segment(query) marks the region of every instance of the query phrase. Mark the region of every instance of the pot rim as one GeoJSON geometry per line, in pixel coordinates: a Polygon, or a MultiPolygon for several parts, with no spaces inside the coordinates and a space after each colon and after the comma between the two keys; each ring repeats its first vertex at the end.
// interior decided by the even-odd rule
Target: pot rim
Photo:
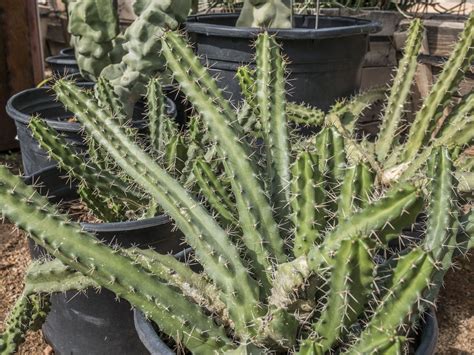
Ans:
{"type": "MultiPolygon", "coordinates": [[[[225,13],[223,14],[210,14],[189,16],[185,24],[187,32],[201,34],[208,36],[212,36],[255,39],[261,33],[266,31],[270,34],[275,35],[277,39],[301,40],[334,38],[367,34],[379,32],[382,28],[379,22],[351,17],[333,16],[321,16],[319,20],[326,19],[336,19],[345,21],[353,25],[315,29],[300,28],[284,29],[267,29],[229,26],[206,23],[207,19],[222,17],[230,19],[235,19],[240,15],[237,13],[225,13]]],[[[314,15],[295,15],[295,17],[299,17],[308,18],[316,16],[314,15]]]]}
{"type": "MultiPolygon", "coordinates": [[[[15,107],[15,102],[24,96],[36,92],[52,92],[51,86],[44,86],[37,88],[32,88],[21,91],[9,98],[6,105],[6,112],[13,120],[25,125],[29,125],[32,115],[24,113],[15,107]]],[[[83,128],[81,124],[77,122],[67,122],[54,120],[46,118],[42,118],[47,122],[49,126],[59,131],[66,132],[79,133],[83,128]]],[[[176,113],[176,105],[170,98],[165,95],[167,102],[167,114],[176,113]]],[[[77,85],[86,88],[92,83],[86,82],[82,83],[78,82],[77,85]]],[[[142,119],[134,121],[139,125],[144,124],[146,120],[142,119]]],[[[51,102],[59,102],[54,98],[54,94],[49,96],[51,97],[51,102]]],[[[163,87],[165,90],[166,86],[163,87]]]]}
{"type": "Polygon", "coordinates": [[[70,55],[59,55],[55,56],[46,57],[45,62],[49,64],[61,64],[78,66],[77,61],[75,57],[70,55]]]}

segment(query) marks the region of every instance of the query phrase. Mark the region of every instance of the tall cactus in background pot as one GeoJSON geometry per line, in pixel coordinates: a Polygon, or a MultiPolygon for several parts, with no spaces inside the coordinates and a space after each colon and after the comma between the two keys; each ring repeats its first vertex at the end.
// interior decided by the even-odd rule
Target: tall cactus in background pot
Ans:
{"type": "Polygon", "coordinates": [[[161,46],[159,38],[164,31],[177,29],[186,18],[191,8],[191,0],[136,0],[132,6],[137,18],[122,34],[119,29],[117,10],[113,0],[70,0],[68,4],[69,25],[68,29],[71,34],[71,43],[75,50],[76,56],[82,75],[89,79],[96,81],[101,74],[111,82],[116,92],[127,106],[129,116],[134,104],[145,91],[146,84],[150,78],[164,70],[165,63],[160,55],[161,46]]]}
{"type": "MultiPolygon", "coordinates": [[[[395,163],[397,175],[375,155],[372,142],[358,138],[352,132],[357,115],[373,93],[339,104],[321,121],[323,125],[318,133],[302,138],[289,129],[285,88],[284,62],[274,38],[265,33],[260,35],[256,43],[258,65],[254,74],[256,93],[236,111],[223,97],[214,80],[189,49],[181,36],[169,31],[162,38],[163,53],[171,70],[199,114],[195,121],[200,128],[194,136],[205,134],[208,144],[204,156],[196,155],[192,168],[197,182],[208,182],[200,188],[189,190],[134,141],[118,120],[86,93],[67,81],[58,81],[55,86],[58,98],[74,112],[92,138],[124,172],[165,210],[185,236],[203,270],[198,272],[170,256],[161,255],[149,250],[115,249],[101,243],[60,214],[41,197],[4,168],[0,168],[0,207],[3,213],[59,260],[38,266],[30,272],[25,295],[51,293],[57,274],[61,275],[60,291],[67,286],[79,289],[87,285],[107,288],[131,303],[181,346],[196,354],[229,353],[263,354],[271,352],[309,354],[340,353],[400,353],[407,350],[412,328],[420,324],[423,313],[435,300],[444,275],[451,265],[454,253],[465,252],[472,241],[471,210],[466,214],[454,174],[458,151],[473,141],[474,132],[471,128],[472,110],[463,101],[439,126],[449,132],[450,141],[408,138],[400,148],[401,163],[395,163]],[[425,213],[424,238],[404,239],[403,249],[391,247],[390,242],[403,237],[404,230],[412,228],[421,212],[425,213]],[[450,132],[452,122],[462,124],[462,133],[450,132]]],[[[473,14],[445,72],[445,80],[436,86],[419,113],[419,123],[436,121],[459,82],[458,72],[471,61],[474,24],[473,14]]],[[[405,58],[399,72],[408,71],[414,58],[421,24],[416,21],[412,26],[405,58]]],[[[25,328],[12,319],[0,345],[11,353],[25,328]]],[[[388,110],[383,125],[398,127],[398,118],[388,110]]],[[[23,307],[21,301],[16,309],[26,319],[32,307],[23,307]]],[[[395,92],[388,102],[400,101],[395,92]]],[[[390,153],[399,145],[390,144],[390,153]]]]}

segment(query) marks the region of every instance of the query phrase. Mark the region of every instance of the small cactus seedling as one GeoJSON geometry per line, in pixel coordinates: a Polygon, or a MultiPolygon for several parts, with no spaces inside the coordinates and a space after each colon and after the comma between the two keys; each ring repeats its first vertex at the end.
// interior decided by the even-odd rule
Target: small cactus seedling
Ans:
{"type": "MultiPolygon", "coordinates": [[[[256,43],[258,65],[252,79],[258,91],[236,111],[223,96],[217,85],[180,35],[169,31],[161,39],[164,58],[197,113],[190,124],[190,135],[194,140],[193,159],[182,166],[191,175],[181,178],[153,158],[108,109],[70,82],[59,80],[54,87],[59,99],[75,113],[90,137],[136,187],[125,192],[143,191],[170,216],[184,235],[203,271],[197,272],[181,262],[151,250],[111,249],[67,219],[19,178],[0,167],[0,207],[4,215],[28,232],[32,239],[58,259],[30,270],[24,296],[41,295],[66,288],[105,287],[131,303],[177,342],[195,354],[230,353],[347,354],[404,353],[409,348],[410,329],[419,325],[421,315],[434,300],[454,254],[465,252],[472,243],[472,213],[464,213],[455,172],[459,150],[470,144],[474,137],[471,127],[472,111],[466,108],[469,98],[460,103],[444,121],[445,127],[435,125],[460,79],[458,73],[471,61],[474,19],[472,14],[451,60],[415,119],[415,126],[429,129],[421,139],[417,130],[395,144],[395,134],[402,115],[397,106],[404,99],[391,94],[380,135],[391,142],[371,142],[354,134],[355,121],[374,93],[339,104],[325,117],[318,133],[297,138],[289,128],[289,108],[283,94],[285,65],[275,39],[263,32],[256,43]],[[423,238],[403,239],[404,231],[413,229],[420,211],[425,217],[423,238]],[[390,242],[401,237],[403,248],[392,248],[390,242]],[[463,130],[452,128],[455,121],[463,130]],[[58,275],[66,281],[58,285],[58,275]],[[196,182],[190,189],[188,180],[196,182]]],[[[18,338],[7,334],[23,333],[28,324],[14,319],[29,319],[31,312],[21,302],[11,315],[0,349],[11,353],[18,338]]],[[[411,27],[407,50],[400,70],[410,76],[421,26],[416,20],[411,27]]],[[[153,123],[152,146],[159,148],[164,128],[160,121],[153,123]]],[[[408,91],[398,88],[408,83],[395,79],[395,89],[404,97],[408,91]]],[[[162,117],[160,111],[152,108],[154,117],[162,117]]]]}

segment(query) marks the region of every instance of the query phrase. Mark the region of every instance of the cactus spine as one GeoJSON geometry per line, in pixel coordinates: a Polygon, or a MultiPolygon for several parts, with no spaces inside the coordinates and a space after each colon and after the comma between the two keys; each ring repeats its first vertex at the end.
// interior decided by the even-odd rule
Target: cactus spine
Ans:
{"type": "MultiPolygon", "coordinates": [[[[453,177],[453,160],[474,136],[452,134],[453,140],[448,142],[443,134],[428,143],[422,143],[418,152],[421,164],[411,160],[402,170],[397,164],[387,180],[387,162],[379,161],[369,141],[353,137],[353,121],[347,120],[354,100],[328,114],[320,132],[300,141],[266,125],[273,120],[280,123],[284,118],[284,96],[279,97],[274,109],[268,103],[282,88],[282,66],[278,64],[279,50],[268,33],[260,34],[258,55],[270,60],[264,63],[260,58],[255,76],[269,96],[255,99],[252,120],[260,129],[253,134],[242,126],[238,116],[223,98],[215,83],[177,34],[167,33],[162,39],[163,55],[200,116],[190,123],[195,128],[202,124],[206,128],[189,139],[195,143],[192,165],[198,184],[190,191],[134,141],[115,118],[89,95],[67,81],[58,81],[54,87],[60,100],[76,114],[90,136],[107,152],[124,174],[131,180],[167,213],[181,230],[204,271],[196,274],[185,264],[150,251],[110,249],[56,212],[44,199],[0,167],[0,207],[4,215],[13,220],[67,267],[61,271],[66,278],[85,277],[98,286],[108,288],[141,310],[166,333],[178,340],[193,353],[298,353],[302,354],[400,352],[406,347],[411,335],[407,330],[414,326],[421,313],[435,299],[445,271],[450,266],[456,247],[464,252],[472,242],[472,215],[458,215],[456,182],[453,177]],[[392,248],[389,242],[407,228],[412,228],[420,211],[428,215],[425,241],[407,241],[402,251],[392,248]],[[288,216],[278,215],[275,187],[288,174],[288,216]],[[281,156],[269,149],[268,142],[287,149],[281,156]],[[210,179],[216,196],[204,188],[203,179],[210,179]],[[322,203],[326,207],[315,213],[310,207],[322,203]],[[268,117],[268,109],[275,110],[276,117],[268,117]],[[269,66],[272,70],[258,73],[269,66]]],[[[458,120],[458,112],[469,112],[464,101],[453,114],[453,120],[458,120]]]]}

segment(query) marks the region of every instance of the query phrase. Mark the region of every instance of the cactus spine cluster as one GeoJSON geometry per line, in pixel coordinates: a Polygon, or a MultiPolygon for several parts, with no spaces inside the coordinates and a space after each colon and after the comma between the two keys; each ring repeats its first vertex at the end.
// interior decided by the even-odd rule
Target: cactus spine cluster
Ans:
{"type": "MultiPolygon", "coordinates": [[[[454,174],[460,150],[473,141],[474,133],[471,129],[472,103],[469,98],[459,103],[445,120],[438,136],[427,136],[411,159],[415,132],[399,143],[393,138],[380,157],[374,147],[381,144],[356,137],[354,129],[360,110],[368,100],[367,96],[336,105],[326,117],[319,132],[303,138],[295,136],[290,128],[288,110],[282,91],[284,86],[284,62],[274,38],[263,32],[257,40],[257,67],[252,79],[261,94],[249,98],[236,112],[223,97],[215,82],[180,35],[169,31],[161,39],[163,53],[170,69],[198,113],[191,123],[192,160],[182,169],[194,175],[195,186],[187,188],[188,177],[176,176],[162,159],[154,159],[153,148],[141,146],[128,129],[90,94],[63,79],[53,86],[59,98],[77,116],[89,136],[134,184],[135,190],[145,193],[171,217],[185,236],[203,270],[199,273],[169,257],[151,251],[111,249],[60,214],[30,187],[0,166],[0,209],[6,215],[57,259],[55,267],[74,283],[110,289],[139,309],[163,331],[195,354],[226,353],[292,353],[305,354],[348,353],[404,353],[408,346],[411,328],[418,326],[421,314],[435,299],[444,274],[451,265],[453,255],[472,244],[472,212],[466,213],[459,207],[466,197],[458,192],[454,174]],[[412,228],[421,211],[425,213],[424,238],[403,240],[403,235],[412,228]],[[395,237],[404,241],[402,250],[390,246],[395,237]],[[461,125],[461,131],[450,126],[453,121],[461,125]]],[[[456,49],[451,63],[458,68],[446,67],[443,76],[448,81],[436,85],[419,114],[419,122],[436,120],[458,80],[457,74],[471,54],[474,19],[472,14],[456,49]]],[[[406,53],[399,69],[409,73],[421,25],[416,22],[411,27],[406,53]]],[[[402,113],[390,103],[383,121],[382,136],[395,136],[402,113]]],[[[152,107],[153,147],[160,146],[160,136],[164,131],[162,110],[152,107]]],[[[34,288],[37,293],[51,292],[56,279],[53,275],[38,276],[31,272],[33,279],[52,282],[34,288]]],[[[152,81],[148,89],[150,97],[156,95],[160,87],[152,81]]],[[[392,94],[388,100],[402,104],[405,94],[400,90],[401,97],[392,94]]],[[[394,91],[406,83],[395,80],[394,91]]],[[[52,269],[51,262],[39,268],[52,269]]]]}

